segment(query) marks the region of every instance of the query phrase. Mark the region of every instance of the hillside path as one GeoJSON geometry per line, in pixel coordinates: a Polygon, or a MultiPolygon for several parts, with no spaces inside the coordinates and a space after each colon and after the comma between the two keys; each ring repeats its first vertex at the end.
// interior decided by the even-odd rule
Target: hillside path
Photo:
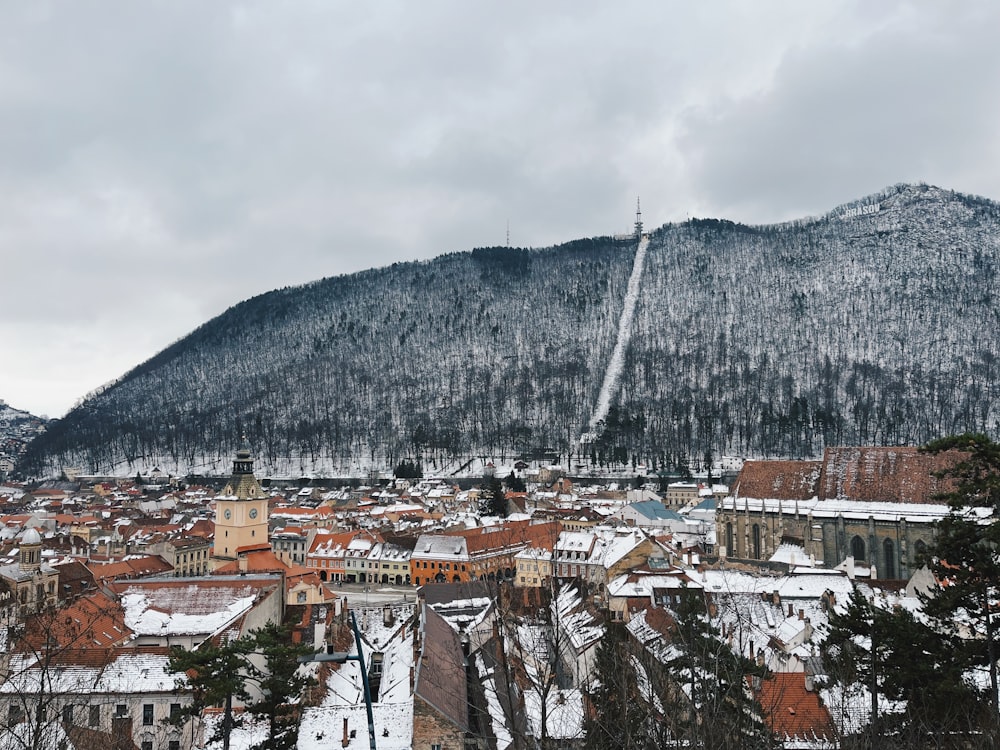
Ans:
{"type": "Polygon", "coordinates": [[[616,394],[624,362],[625,352],[630,341],[634,313],[639,294],[646,252],[649,242],[648,236],[643,236],[640,240],[635,256],[632,270],[627,287],[623,308],[619,322],[617,340],[607,367],[595,409],[589,423],[589,429],[591,433],[595,432],[599,422],[606,418],[612,400],[616,394]]]}

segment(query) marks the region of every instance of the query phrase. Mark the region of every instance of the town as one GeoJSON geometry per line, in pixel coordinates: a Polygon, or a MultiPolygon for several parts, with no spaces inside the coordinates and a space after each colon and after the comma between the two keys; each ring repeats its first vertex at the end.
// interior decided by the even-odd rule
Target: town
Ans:
{"type": "Polygon", "coordinates": [[[184,484],[158,471],[129,480],[0,485],[0,623],[5,646],[0,665],[0,711],[18,747],[131,748],[269,747],[278,726],[291,727],[292,747],[467,748],[588,747],[623,730],[612,721],[615,699],[602,645],[617,638],[637,683],[620,689],[645,706],[634,727],[668,746],[730,747],[712,731],[765,737],[769,747],[832,748],[879,717],[874,694],[830,681],[822,655],[831,620],[859,592],[878,608],[915,608],[935,583],[924,562],[938,523],[949,515],[943,474],[956,458],[903,447],[828,448],[820,461],[747,461],[730,486],[704,481],[677,481],[658,486],[583,485],[556,466],[519,463],[505,471],[489,465],[480,485],[465,490],[443,478],[399,478],[375,486],[325,487],[306,480],[265,488],[255,475],[253,452],[243,445],[224,488],[184,484]],[[299,695],[284,695],[288,716],[256,710],[266,697],[260,660],[239,662],[247,679],[228,712],[206,700],[191,671],[178,670],[178,654],[248,642],[270,626],[295,648],[299,695]],[[698,667],[681,655],[692,620],[708,626],[703,634],[715,645],[710,679],[722,681],[724,663],[759,666],[758,676],[737,674],[721,704],[711,709],[697,697],[698,667]],[[755,707],[745,734],[712,713],[745,698],[755,707]],[[704,616],[685,619],[684,609],[693,600],[704,616]]]}

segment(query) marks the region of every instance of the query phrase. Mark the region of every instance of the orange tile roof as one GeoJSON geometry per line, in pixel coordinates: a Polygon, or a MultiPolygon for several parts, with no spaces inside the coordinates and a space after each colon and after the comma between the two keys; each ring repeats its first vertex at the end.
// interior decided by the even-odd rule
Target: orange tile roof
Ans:
{"type": "Polygon", "coordinates": [[[747,461],[743,466],[733,488],[733,496],[783,500],[810,500],[815,494],[815,486],[822,467],[821,461],[804,461],[783,460],[779,461],[747,461]]]}
{"type": "MultiPolygon", "coordinates": [[[[269,549],[252,550],[245,555],[245,573],[261,573],[288,572],[288,566],[269,549]]],[[[212,571],[212,575],[233,575],[244,572],[244,560],[236,560],[228,563],[212,571]]]]}
{"type": "Polygon", "coordinates": [[[928,503],[940,502],[934,495],[947,489],[950,484],[936,478],[934,473],[953,466],[964,454],[953,452],[934,454],[923,453],[913,447],[841,447],[826,449],[817,489],[819,499],[846,499],[871,502],[928,503]]]}
{"type": "Polygon", "coordinates": [[[89,560],[83,561],[93,575],[96,581],[103,582],[112,581],[119,578],[132,578],[156,575],[172,571],[173,567],[161,558],[153,555],[148,555],[143,557],[102,564],[89,560]]]}
{"type": "Polygon", "coordinates": [[[780,500],[808,500],[816,496],[821,500],[846,500],[862,502],[926,503],[941,502],[934,495],[949,489],[952,485],[949,480],[938,479],[934,474],[953,465],[963,455],[956,452],[927,454],[914,447],[827,447],[822,461],[747,461],[733,486],[733,496],[780,500]]]}
{"type": "Polygon", "coordinates": [[[27,623],[24,642],[35,649],[42,649],[47,641],[57,643],[59,652],[88,651],[100,651],[124,644],[132,638],[132,632],[125,623],[124,609],[118,601],[99,591],[80,598],[69,605],[51,613],[44,613],[30,619],[27,623]]]}
{"type": "Polygon", "coordinates": [[[763,710],[766,722],[773,733],[780,741],[789,738],[833,740],[836,736],[831,716],[816,691],[806,690],[805,674],[801,672],[791,673],[776,673],[760,681],[755,697],[763,710]]]}

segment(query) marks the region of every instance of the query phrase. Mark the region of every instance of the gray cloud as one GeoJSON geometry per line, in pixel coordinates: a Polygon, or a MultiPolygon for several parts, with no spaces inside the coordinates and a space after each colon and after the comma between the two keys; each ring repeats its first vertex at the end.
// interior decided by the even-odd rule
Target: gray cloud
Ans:
{"type": "Polygon", "coordinates": [[[638,193],[649,225],[696,214],[762,222],[818,213],[896,182],[920,179],[998,198],[995,92],[1000,58],[989,36],[998,14],[987,1],[940,9],[931,3],[712,3],[677,7],[637,1],[621,3],[327,3],[37,3],[0,8],[0,246],[4,308],[0,330],[6,356],[0,375],[0,397],[16,406],[53,415],[239,300],[278,287],[382,265],[503,242],[508,220],[514,245],[534,246],[629,229],[638,193]]]}

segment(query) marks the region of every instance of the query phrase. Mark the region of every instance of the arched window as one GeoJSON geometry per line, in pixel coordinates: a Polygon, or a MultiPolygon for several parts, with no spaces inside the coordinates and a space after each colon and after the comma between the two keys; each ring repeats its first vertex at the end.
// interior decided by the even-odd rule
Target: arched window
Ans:
{"type": "Polygon", "coordinates": [[[751,532],[751,537],[752,557],[755,559],[760,559],[761,555],[761,541],[760,526],[757,524],[753,524],[751,532]]]}
{"type": "Polygon", "coordinates": [[[864,540],[859,536],[854,536],[851,541],[851,554],[856,562],[861,562],[867,560],[864,540]]]}
{"type": "Polygon", "coordinates": [[[887,538],[883,541],[884,563],[884,567],[883,578],[892,579],[896,577],[895,545],[891,539],[887,538]]]}
{"type": "Polygon", "coordinates": [[[915,552],[915,559],[912,561],[918,564],[925,564],[928,562],[927,557],[928,550],[927,549],[927,545],[921,540],[917,540],[914,546],[915,552]]]}
{"type": "Polygon", "coordinates": [[[734,545],[734,536],[733,525],[731,522],[727,522],[725,535],[727,555],[733,556],[735,552],[734,545]]]}

